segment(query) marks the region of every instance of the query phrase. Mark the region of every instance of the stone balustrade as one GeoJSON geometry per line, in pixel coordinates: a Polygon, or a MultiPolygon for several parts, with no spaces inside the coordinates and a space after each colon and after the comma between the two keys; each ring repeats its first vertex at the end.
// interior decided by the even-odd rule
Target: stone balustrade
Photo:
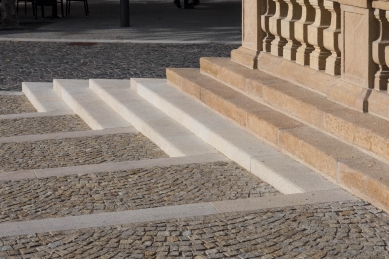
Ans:
{"type": "Polygon", "coordinates": [[[262,17],[263,30],[268,34],[263,42],[264,50],[271,53],[272,55],[279,56],[291,61],[296,60],[296,62],[302,65],[309,65],[312,69],[319,70],[325,70],[328,74],[336,75],[340,75],[340,50],[338,45],[340,30],[340,7],[339,3],[327,0],[268,0],[268,10],[262,17]]]}
{"type": "MultiPolygon", "coordinates": [[[[376,4],[373,5],[374,10],[374,16],[378,23],[378,35],[377,39],[373,42],[372,47],[372,56],[374,61],[378,67],[377,71],[375,75],[374,85],[374,89],[380,91],[387,91],[388,87],[389,69],[388,67],[389,63],[389,11],[382,9],[384,6],[377,5],[375,9],[376,4]],[[388,59],[386,60],[385,52],[387,52],[388,59]]],[[[380,1],[375,1],[378,3],[380,1]]]]}
{"type": "Polygon", "coordinates": [[[245,30],[244,35],[258,35],[251,37],[244,36],[248,39],[254,38],[261,42],[256,49],[250,48],[244,37],[241,48],[233,52],[232,59],[248,67],[260,69],[305,87],[310,87],[326,96],[331,100],[360,111],[372,113],[389,119],[389,96],[388,92],[389,72],[389,0],[244,0],[242,5],[258,6],[255,11],[250,7],[244,8],[243,17],[243,28],[258,28],[257,32],[245,30]],[[297,77],[299,73],[306,75],[315,75],[319,82],[324,81],[329,82],[318,85],[309,78],[304,79],[297,77]],[[244,26],[246,21],[256,24],[253,18],[248,17],[249,11],[257,13],[257,26],[244,26]],[[257,53],[251,57],[246,53],[257,53]],[[294,73],[287,72],[292,68],[294,73]],[[270,61],[272,66],[266,66],[270,61]]]}

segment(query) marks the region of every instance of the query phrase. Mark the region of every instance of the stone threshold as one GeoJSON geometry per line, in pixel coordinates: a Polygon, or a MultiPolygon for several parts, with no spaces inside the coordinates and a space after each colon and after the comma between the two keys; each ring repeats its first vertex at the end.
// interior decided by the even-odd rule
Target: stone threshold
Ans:
{"type": "Polygon", "coordinates": [[[322,191],[299,194],[295,194],[283,195],[227,201],[210,202],[172,206],[168,206],[156,208],[125,211],[76,216],[17,222],[4,223],[0,224],[0,237],[35,234],[56,231],[61,231],[102,227],[116,225],[137,223],[164,220],[176,219],[188,217],[192,217],[212,215],[224,213],[260,210],[274,208],[307,205],[321,203],[354,201],[359,200],[343,190],[339,190],[322,191]]]}
{"type": "Polygon", "coordinates": [[[150,159],[134,161],[128,161],[112,163],[107,163],[88,165],[75,166],[58,168],[36,169],[30,170],[16,171],[0,173],[0,181],[5,181],[29,179],[55,177],[59,177],[71,175],[77,175],[94,174],[98,173],[128,170],[143,168],[148,168],[160,166],[180,165],[198,163],[206,163],[222,161],[230,161],[224,155],[214,153],[216,154],[208,154],[178,157],[168,158],[150,159]]]}

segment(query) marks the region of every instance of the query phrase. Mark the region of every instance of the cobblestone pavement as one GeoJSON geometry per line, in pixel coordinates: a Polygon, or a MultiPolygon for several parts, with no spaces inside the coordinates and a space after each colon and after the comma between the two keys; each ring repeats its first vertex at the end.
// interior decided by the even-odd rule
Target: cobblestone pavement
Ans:
{"type": "Polygon", "coordinates": [[[23,135],[48,134],[47,133],[65,132],[78,131],[90,130],[89,126],[85,124],[85,122],[76,115],[66,115],[62,116],[54,116],[40,117],[28,118],[12,119],[0,120],[0,137],[5,137],[23,135]]]}
{"type": "Polygon", "coordinates": [[[2,238],[0,242],[0,257],[7,258],[61,258],[195,258],[347,258],[389,258],[389,253],[387,244],[389,240],[389,218],[386,214],[363,202],[350,202],[345,204],[332,203],[235,213],[231,213],[200,217],[117,226],[47,233],[25,236],[18,236],[2,238]]]}
{"type": "Polygon", "coordinates": [[[51,168],[93,164],[97,164],[107,162],[114,162],[169,157],[153,143],[141,134],[136,134],[122,134],[98,136],[79,138],[48,140],[31,142],[13,143],[0,143],[0,172],[14,171],[19,170],[34,169],[51,168]]]}
{"type": "MultiPolygon", "coordinates": [[[[2,95],[1,95],[0,96],[0,115],[11,114],[25,113],[36,112],[36,110],[31,104],[25,96],[2,95]]],[[[2,71],[0,67],[0,76],[2,73],[2,71]]],[[[1,87],[0,85],[0,90],[2,90],[1,87]]]]}
{"type": "Polygon", "coordinates": [[[167,67],[199,67],[199,58],[207,56],[229,56],[231,50],[238,47],[237,45],[209,44],[93,44],[85,44],[81,45],[65,43],[23,42],[0,42],[0,53],[2,53],[0,60],[0,90],[21,91],[21,82],[50,82],[54,79],[86,79],[95,78],[128,79],[132,77],[165,78],[165,71],[167,67]]]}
{"type": "Polygon", "coordinates": [[[179,165],[127,171],[77,176],[55,177],[40,179],[3,182],[0,196],[4,199],[0,215],[0,222],[37,219],[106,212],[149,208],[209,201],[239,199],[237,198],[259,197],[279,194],[279,192],[269,185],[261,181],[239,166],[232,162],[219,162],[215,163],[179,165]]]}

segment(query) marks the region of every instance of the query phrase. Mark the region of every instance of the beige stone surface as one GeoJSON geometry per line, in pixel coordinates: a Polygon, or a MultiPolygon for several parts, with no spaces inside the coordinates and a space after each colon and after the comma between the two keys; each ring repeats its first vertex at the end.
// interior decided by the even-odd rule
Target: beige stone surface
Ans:
{"type": "Polygon", "coordinates": [[[388,110],[389,104],[389,96],[385,90],[385,92],[381,91],[372,91],[370,97],[369,95],[368,104],[368,112],[386,118],[389,116],[388,110]]]}
{"type": "Polygon", "coordinates": [[[204,58],[200,58],[200,68],[202,72],[216,78],[218,77],[219,69],[219,65],[215,62],[211,62],[218,59],[216,58],[208,58],[202,57],[204,58]]]}
{"type": "Polygon", "coordinates": [[[284,129],[288,129],[292,128],[301,127],[304,125],[297,121],[292,119],[281,113],[277,112],[273,110],[267,110],[265,111],[259,111],[248,114],[247,121],[247,128],[252,132],[258,136],[265,139],[278,146],[279,131],[284,129]]]}
{"type": "Polygon", "coordinates": [[[381,0],[377,0],[379,1],[373,1],[372,6],[374,8],[386,10],[389,10],[389,1],[381,0]]]}
{"type": "Polygon", "coordinates": [[[364,113],[356,112],[358,111],[342,110],[337,110],[326,114],[325,125],[326,125],[325,129],[330,133],[334,134],[344,140],[363,148],[364,149],[372,152],[386,159],[389,159],[389,134],[388,130],[389,126],[389,121],[364,113]]]}
{"type": "Polygon", "coordinates": [[[328,99],[342,104],[353,109],[366,112],[368,109],[368,103],[367,98],[368,100],[370,90],[366,88],[341,80],[332,86],[328,88],[328,93],[327,95],[328,99]]]}
{"type": "Polygon", "coordinates": [[[300,118],[307,122],[319,127],[324,127],[324,117],[327,111],[342,109],[344,108],[337,104],[335,104],[329,101],[324,97],[303,88],[287,83],[285,83],[278,86],[269,86],[264,88],[263,93],[263,100],[268,103],[277,107],[284,111],[300,118]]]}
{"type": "Polygon", "coordinates": [[[280,144],[282,149],[296,157],[305,163],[309,164],[329,177],[336,180],[337,170],[337,163],[340,161],[356,159],[363,157],[363,154],[354,148],[319,131],[308,127],[302,127],[283,131],[280,134],[280,144]]]}
{"type": "Polygon", "coordinates": [[[371,57],[371,45],[376,35],[376,23],[371,22],[374,18],[371,10],[343,5],[341,6],[342,12],[342,29],[344,33],[342,33],[342,79],[361,87],[368,88],[372,87],[374,79],[374,75],[376,71],[376,67],[371,57]]]}
{"type": "Polygon", "coordinates": [[[335,1],[340,3],[340,4],[352,6],[366,8],[371,8],[372,4],[372,0],[337,0],[335,1]]]}
{"type": "Polygon", "coordinates": [[[321,94],[326,95],[329,87],[339,81],[341,77],[329,75],[321,71],[317,71],[312,69],[307,66],[302,66],[293,62],[277,57],[270,55],[267,53],[261,53],[258,59],[258,67],[260,70],[295,84],[301,86],[311,89],[321,94]]]}
{"type": "Polygon", "coordinates": [[[373,158],[365,156],[365,157],[357,159],[346,161],[339,163],[339,184],[344,187],[352,191],[362,198],[372,203],[378,207],[387,210],[389,206],[389,176],[387,173],[389,170],[389,165],[373,158]]]}

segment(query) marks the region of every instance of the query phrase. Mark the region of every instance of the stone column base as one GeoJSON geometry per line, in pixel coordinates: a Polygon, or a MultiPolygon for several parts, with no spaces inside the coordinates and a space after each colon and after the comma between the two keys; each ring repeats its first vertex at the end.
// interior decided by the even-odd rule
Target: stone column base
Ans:
{"type": "Polygon", "coordinates": [[[231,60],[242,65],[252,69],[257,69],[258,67],[258,59],[259,51],[256,51],[242,46],[237,49],[231,51],[231,60]]]}

